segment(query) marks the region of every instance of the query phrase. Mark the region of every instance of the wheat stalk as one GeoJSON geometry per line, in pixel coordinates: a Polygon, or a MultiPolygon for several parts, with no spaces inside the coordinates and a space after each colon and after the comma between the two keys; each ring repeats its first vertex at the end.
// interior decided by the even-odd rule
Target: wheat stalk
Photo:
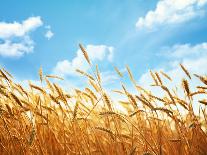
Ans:
{"type": "Polygon", "coordinates": [[[89,65],[91,65],[91,63],[88,55],[87,52],[81,44],[79,44],[79,46],[85,58],[89,65]]]}
{"type": "Polygon", "coordinates": [[[180,65],[180,66],[184,72],[189,78],[190,80],[191,78],[191,76],[187,69],[181,64],[180,65]]]}

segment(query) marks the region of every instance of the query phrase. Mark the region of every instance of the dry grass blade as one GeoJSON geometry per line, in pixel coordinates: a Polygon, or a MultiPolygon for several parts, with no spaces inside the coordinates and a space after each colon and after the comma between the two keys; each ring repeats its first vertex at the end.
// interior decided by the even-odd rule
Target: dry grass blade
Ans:
{"type": "Polygon", "coordinates": [[[191,78],[191,76],[187,69],[181,64],[180,65],[180,66],[184,72],[189,78],[190,80],[191,78]]]}
{"type": "Polygon", "coordinates": [[[34,118],[32,112],[30,115],[31,118],[29,120],[31,124],[32,128],[31,133],[30,131],[30,136],[28,142],[29,145],[32,146],[34,142],[36,135],[36,128],[34,118]]]}
{"type": "Polygon", "coordinates": [[[128,95],[127,95],[129,99],[129,100],[133,105],[136,109],[137,107],[137,103],[135,99],[132,95],[128,93],[128,95]]]}
{"type": "Polygon", "coordinates": [[[190,95],[191,93],[189,87],[188,81],[185,79],[182,80],[182,85],[188,97],[192,96],[190,95]]]}
{"type": "Polygon", "coordinates": [[[100,90],[99,86],[97,86],[95,82],[91,80],[89,80],[89,84],[97,91],[95,92],[100,92],[100,90]]]}
{"type": "Polygon", "coordinates": [[[109,129],[108,129],[101,127],[96,127],[94,128],[108,133],[111,135],[114,135],[112,131],[109,129]]]}
{"type": "Polygon", "coordinates": [[[146,112],[143,110],[138,110],[129,115],[129,117],[133,117],[135,115],[140,112],[146,112]]]}
{"type": "Polygon", "coordinates": [[[113,90],[111,91],[122,95],[124,94],[125,93],[119,90],[113,90]]]}
{"type": "Polygon", "coordinates": [[[122,87],[126,95],[128,94],[128,93],[124,85],[122,83],[122,87]]]}
{"type": "Polygon", "coordinates": [[[162,85],[163,85],[162,81],[158,73],[159,72],[155,72],[155,74],[161,86],[162,85]]]}
{"type": "Polygon", "coordinates": [[[155,83],[155,85],[158,85],[158,82],[153,72],[150,70],[150,74],[155,83]]]}
{"type": "Polygon", "coordinates": [[[92,76],[85,72],[78,69],[76,69],[76,72],[80,73],[81,75],[85,76],[94,81],[96,80],[92,77],[92,76]]]}
{"type": "Polygon", "coordinates": [[[62,91],[57,84],[54,83],[53,86],[54,86],[56,91],[61,98],[61,99],[65,99],[64,98],[63,96],[64,96],[62,91]]]}
{"type": "Polygon", "coordinates": [[[207,87],[202,86],[198,86],[195,88],[199,89],[203,89],[203,90],[207,89],[207,87]]]}
{"type": "Polygon", "coordinates": [[[114,66],[114,68],[117,74],[122,78],[123,76],[124,75],[120,72],[118,68],[114,66]]]}
{"type": "Polygon", "coordinates": [[[154,109],[154,106],[152,104],[141,97],[140,98],[137,94],[136,97],[139,101],[140,101],[145,105],[151,109],[154,109]]]}
{"type": "Polygon", "coordinates": [[[30,134],[29,141],[28,142],[30,146],[33,144],[36,134],[36,131],[34,126],[32,126],[32,130],[30,134]]]}
{"type": "Polygon", "coordinates": [[[99,82],[101,82],[101,77],[98,67],[98,65],[96,65],[96,73],[98,81],[99,82]]]}
{"type": "Polygon", "coordinates": [[[150,94],[149,96],[159,101],[164,102],[165,102],[165,100],[156,96],[150,94]]]}
{"type": "Polygon", "coordinates": [[[166,78],[171,81],[172,81],[171,77],[162,71],[159,72],[166,78]]]}
{"type": "Polygon", "coordinates": [[[149,94],[149,92],[145,89],[138,85],[136,85],[136,89],[139,91],[143,91],[145,94],[149,94]]]}
{"type": "Polygon", "coordinates": [[[96,100],[97,100],[97,96],[95,94],[91,89],[87,88],[85,88],[86,91],[96,100]]]}
{"type": "Polygon", "coordinates": [[[76,118],[79,105],[79,102],[77,100],[74,110],[73,115],[73,119],[75,119],[76,118]]]}
{"type": "Polygon", "coordinates": [[[3,77],[9,82],[10,82],[10,80],[2,70],[0,68],[0,72],[3,77]]]}
{"type": "Polygon", "coordinates": [[[132,104],[134,108],[137,108],[137,103],[133,96],[129,93],[127,91],[123,84],[122,83],[122,87],[125,93],[128,98],[129,102],[132,103],[132,104]]]}
{"type": "Polygon", "coordinates": [[[40,81],[42,82],[43,80],[43,72],[42,67],[40,67],[39,72],[40,81]]]}
{"type": "Polygon", "coordinates": [[[204,91],[197,91],[189,94],[191,95],[189,96],[192,96],[200,94],[206,94],[206,92],[204,91]]]}
{"type": "Polygon", "coordinates": [[[10,78],[14,78],[13,77],[8,71],[3,68],[2,69],[10,78]]]}
{"type": "Polygon", "coordinates": [[[61,80],[65,80],[64,79],[58,76],[54,75],[46,75],[47,78],[53,78],[61,80]]]}
{"type": "Polygon", "coordinates": [[[199,100],[199,103],[206,105],[207,105],[207,100],[199,100]]]}
{"type": "Polygon", "coordinates": [[[30,87],[40,91],[41,92],[45,94],[46,94],[45,89],[44,91],[41,87],[31,84],[30,82],[29,86],[30,84],[30,87]]]}
{"type": "Polygon", "coordinates": [[[161,86],[162,89],[166,91],[173,103],[175,104],[175,101],[172,95],[169,90],[166,86],[161,86]]]}
{"type": "Polygon", "coordinates": [[[104,116],[114,116],[123,122],[126,122],[124,118],[125,117],[121,117],[123,116],[115,112],[111,111],[107,111],[105,112],[100,112],[99,115],[104,116]]]}
{"type": "Polygon", "coordinates": [[[108,97],[106,93],[104,93],[103,96],[104,101],[106,104],[109,110],[112,111],[111,103],[109,98],[108,97]]]}
{"type": "Polygon", "coordinates": [[[12,110],[8,104],[6,104],[6,107],[10,115],[11,114],[13,117],[13,113],[12,110]]]}
{"type": "Polygon", "coordinates": [[[49,89],[53,92],[54,92],[54,90],[53,86],[47,78],[45,78],[46,83],[49,89]]]}
{"type": "Polygon", "coordinates": [[[52,100],[53,101],[58,104],[60,104],[56,98],[57,97],[52,96],[54,95],[49,94],[49,95],[52,100]]]}
{"type": "Polygon", "coordinates": [[[179,97],[174,97],[179,104],[184,108],[187,110],[189,110],[188,107],[188,103],[187,105],[186,101],[183,100],[178,98],[179,97]]]}
{"type": "Polygon", "coordinates": [[[81,44],[79,44],[79,46],[86,60],[89,64],[90,66],[91,64],[88,54],[87,53],[87,52],[81,44]]]}
{"type": "Polygon", "coordinates": [[[28,93],[27,92],[21,85],[17,84],[17,86],[23,93],[24,94],[28,97],[28,93]]]}
{"type": "Polygon", "coordinates": [[[202,81],[206,86],[207,84],[207,78],[202,76],[200,76],[196,74],[193,75],[200,79],[200,81],[202,81]]]}
{"type": "Polygon", "coordinates": [[[129,75],[131,81],[134,82],[135,82],[133,75],[128,65],[126,65],[126,68],[129,75]]]}
{"type": "Polygon", "coordinates": [[[151,110],[157,111],[158,110],[163,111],[168,114],[173,115],[173,112],[165,108],[161,108],[157,107],[158,108],[154,108],[151,110]]]}
{"type": "Polygon", "coordinates": [[[15,94],[11,93],[10,92],[10,96],[14,99],[14,101],[22,107],[23,107],[21,102],[15,94]]]}

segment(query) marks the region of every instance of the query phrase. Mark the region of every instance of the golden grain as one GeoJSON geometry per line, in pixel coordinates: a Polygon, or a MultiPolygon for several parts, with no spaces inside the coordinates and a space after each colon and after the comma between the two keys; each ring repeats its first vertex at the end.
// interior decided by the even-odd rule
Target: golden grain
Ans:
{"type": "Polygon", "coordinates": [[[187,69],[181,64],[180,65],[180,66],[184,72],[189,78],[190,80],[191,78],[191,76],[187,69]]]}
{"type": "MultiPolygon", "coordinates": [[[[93,76],[80,70],[77,71],[89,79],[89,86],[75,89],[69,93],[56,83],[52,83],[47,79],[59,77],[51,75],[43,76],[42,69],[38,72],[42,83],[41,87],[33,84],[29,82],[30,90],[14,82],[12,76],[3,69],[0,72],[0,127],[1,131],[0,136],[0,150],[1,154],[107,154],[105,155],[116,154],[124,155],[127,154],[169,154],[182,155],[193,154],[205,154],[207,150],[206,146],[207,142],[207,122],[207,115],[206,108],[207,104],[206,95],[207,86],[196,86],[185,79],[182,80],[182,87],[178,87],[173,89],[164,85],[160,75],[170,80],[174,80],[163,72],[150,72],[155,84],[154,88],[159,90],[155,93],[136,84],[136,82],[128,66],[126,67],[131,81],[135,84],[137,91],[131,90],[123,84],[120,90],[116,88],[113,92],[116,92],[119,97],[114,99],[111,91],[107,91],[99,84],[102,78],[97,66],[93,76]],[[199,106],[202,111],[198,114],[194,112],[194,106],[199,106]],[[165,92],[165,94],[156,95],[160,91],[165,92]],[[178,93],[184,91],[186,95],[178,93]],[[93,87],[94,91],[89,88],[93,87]],[[194,99],[195,94],[197,98],[194,99]]],[[[203,84],[207,85],[207,76],[195,75],[203,84]]],[[[84,56],[90,65],[92,65],[84,48],[80,46],[84,56]]],[[[189,78],[191,78],[189,73],[186,69],[181,67],[189,78]]],[[[117,74],[122,77],[122,73],[117,70],[117,74]]]]}

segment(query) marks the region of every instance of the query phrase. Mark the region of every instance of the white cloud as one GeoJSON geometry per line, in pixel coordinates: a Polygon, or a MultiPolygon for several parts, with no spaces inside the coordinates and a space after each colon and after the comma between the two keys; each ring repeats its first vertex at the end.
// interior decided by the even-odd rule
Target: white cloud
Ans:
{"type": "Polygon", "coordinates": [[[45,36],[49,41],[54,35],[54,33],[50,30],[48,30],[45,35],[45,36]]]}
{"type": "MultiPolygon", "coordinates": [[[[89,66],[86,61],[81,50],[79,49],[76,53],[76,57],[71,60],[72,61],[65,60],[57,62],[57,63],[54,69],[54,73],[62,76],[73,75],[77,75],[75,71],[75,69],[80,69],[84,71],[87,71],[89,68],[89,66]]],[[[88,52],[89,58],[93,61],[104,61],[102,60],[112,61],[113,57],[114,48],[110,46],[102,45],[87,45],[86,48],[87,54],[88,52]]]]}
{"type": "Polygon", "coordinates": [[[101,74],[101,81],[103,86],[107,86],[111,84],[113,84],[120,78],[117,76],[118,75],[114,73],[116,72],[109,71],[104,71],[106,72],[101,72],[100,76],[101,74]]]}
{"type": "Polygon", "coordinates": [[[54,34],[51,30],[51,26],[49,25],[45,26],[45,27],[47,30],[45,34],[45,36],[49,41],[54,35],[54,34]]]}
{"type": "Polygon", "coordinates": [[[157,26],[165,24],[176,24],[185,22],[190,20],[196,17],[204,15],[205,11],[205,10],[204,6],[207,4],[207,0],[160,0],[157,4],[156,9],[148,12],[147,13],[145,17],[140,17],[137,22],[136,25],[137,28],[141,28],[145,27],[148,28],[155,28],[157,26]]]}
{"type": "Polygon", "coordinates": [[[0,48],[0,55],[6,57],[20,57],[24,55],[25,53],[29,53],[33,51],[34,45],[34,43],[32,39],[30,38],[29,33],[39,27],[43,25],[43,23],[40,17],[39,16],[37,17],[31,17],[25,20],[21,23],[15,22],[12,23],[0,22],[0,41],[1,39],[0,48]]]}
{"type": "Polygon", "coordinates": [[[66,60],[61,61],[57,62],[57,63],[54,69],[54,73],[61,76],[70,75],[76,74],[75,73],[75,71],[70,61],[66,60]]]}
{"type": "Polygon", "coordinates": [[[168,48],[164,48],[165,51],[162,52],[165,52],[165,55],[171,57],[176,58],[180,58],[192,56],[195,58],[195,57],[199,57],[204,54],[204,56],[207,52],[207,44],[205,41],[204,43],[198,44],[194,46],[190,44],[184,44],[180,45],[180,44],[175,45],[172,47],[168,48]]]}
{"type": "Polygon", "coordinates": [[[21,37],[25,36],[25,35],[33,30],[34,30],[43,24],[43,23],[40,17],[39,16],[37,17],[31,17],[25,20],[21,23],[15,22],[12,23],[0,22],[0,38],[3,39],[7,39],[13,37],[21,37]]]}
{"type": "MultiPolygon", "coordinates": [[[[190,85],[192,92],[195,91],[196,86],[201,85],[203,84],[198,80],[198,79],[193,76],[193,74],[203,75],[207,75],[207,67],[206,69],[207,63],[207,46],[206,48],[207,43],[205,41],[204,43],[193,45],[190,44],[176,45],[169,47],[171,54],[168,52],[170,55],[167,56],[168,61],[164,64],[161,65],[166,67],[162,68],[157,67],[153,70],[157,71],[161,70],[168,74],[173,80],[172,82],[165,80],[165,78],[162,78],[164,82],[164,84],[168,86],[170,88],[175,88],[175,86],[181,87],[181,82],[182,78],[187,78],[185,73],[182,70],[179,65],[179,63],[182,63],[187,69],[191,74],[193,78],[190,82],[190,85]]],[[[149,73],[144,73],[139,80],[139,83],[143,86],[149,90],[150,90],[157,96],[163,96],[163,92],[162,90],[155,87],[148,86],[154,83],[149,73]]],[[[179,91],[178,94],[181,97],[183,97],[183,91],[179,91]]],[[[194,106],[194,110],[198,112],[198,107],[199,106],[194,106]]],[[[196,105],[197,104],[196,99],[198,98],[195,98],[195,102],[193,103],[196,105]]]]}
{"type": "Polygon", "coordinates": [[[29,53],[33,51],[34,45],[33,47],[33,43],[30,39],[30,42],[24,41],[26,42],[17,43],[13,43],[9,40],[5,40],[7,41],[3,44],[0,44],[0,55],[1,55],[5,57],[20,57],[25,53],[29,53]]]}
{"type": "MultiPolygon", "coordinates": [[[[166,49],[171,49],[168,51],[162,56],[164,56],[168,59],[169,59],[165,64],[165,68],[155,68],[155,70],[163,70],[167,73],[173,78],[175,82],[174,84],[175,84],[185,76],[185,75],[179,66],[179,63],[182,63],[189,71],[190,72],[203,75],[203,74],[207,74],[207,68],[204,66],[207,66],[207,42],[204,42],[204,43],[193,45],[189,44],[175,45],[171,47],[165,48],[166,49]]],[[[149,81],[150,83],[152,82],[151,77],[149,80],[147,73],[146,73],[144,74],[143,74],[140,80],[140,83],[142,83],[145,85],[149,85],[149,81]]]]}

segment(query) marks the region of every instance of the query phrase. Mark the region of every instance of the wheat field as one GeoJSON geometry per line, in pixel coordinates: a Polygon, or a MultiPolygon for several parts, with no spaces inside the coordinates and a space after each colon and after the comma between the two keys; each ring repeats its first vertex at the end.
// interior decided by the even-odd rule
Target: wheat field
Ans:
{"type": "MultiPolygon", "coordinates": [[[[80,48],[85,58],[92,70],[91,74],[77,69],[76,71],[87,79],[89,84],[83,89],[75,89],[73,93],[66,92],[58,83],[52,81],[64,80],[56,75],[44,75],[42,68],[38,71],[41,85],[36,85],[30,82],[28,88],[26,88],[16,82],[14,77],[3,68],[0,71],[0,154],[48,154],[91,155],[192,155],[203,155],[207,154],[207,114],[206,110],[207,100],[207,77],[203,75],[199,75],[191,73],[186,69],[188,67],[180,64],[180,68],[186,76],[181,82],[182,86],[175,89],[168,88],[163,81],[165,78],[169,83],[174,80],[164,72],[157,72],[149,71],[154,82],[148,84],[153,87],[157,87],[165,94],[161,97],[146,89],[137,84],[129,67],[126,67],[129,77],[137,93],[130,93],[126,86],[122,84],[122,89],[113,91],[126,99],[115,101],[126,110],[120,113],[110,95],[102,86],[102,78],[97,66],[93,66],[84,47],[80,44],[80,48]],[[198,79],[199,83],[193,90],[189,87],[192,78],[198,79]],[[194,103],[198,107],[199,112],[195,114],[194,103]],[[184,96],[178,95],[180,91],[184,92],[184,96]]],[[[114,70],[122,79],[124,74],[115,67],[114,70]]]]}

